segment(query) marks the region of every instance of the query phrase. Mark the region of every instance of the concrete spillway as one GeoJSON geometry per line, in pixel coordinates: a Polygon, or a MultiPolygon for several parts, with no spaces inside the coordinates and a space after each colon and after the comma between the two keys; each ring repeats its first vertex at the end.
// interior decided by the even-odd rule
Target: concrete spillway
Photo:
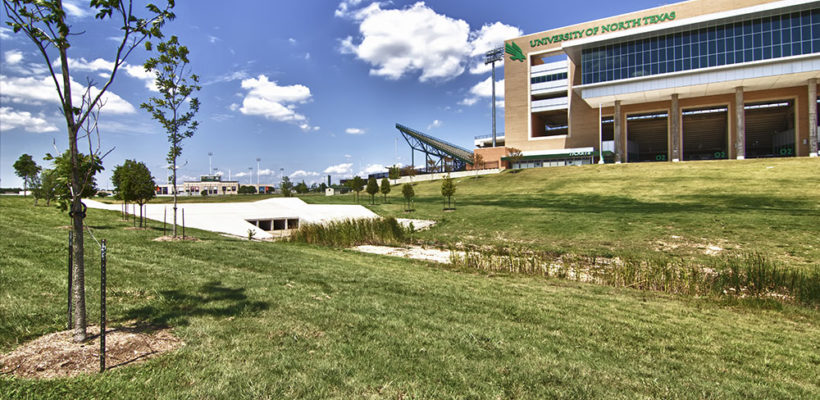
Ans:
{"type": "MultiPolygon", "coordinates": [[[[218,232],[247,238],[249,230],[253,231],[255,239],[265,239],[278,236],[278,232],[296,228],[302,224],[313,224],[350,219],[377,218],[377,214],[360,205],[320,205],[308,204],[297,198],[274,198],[254,202],[232,203],[190,203],[178,204],[178,225],[182,224],[181,215],[184,209],[186,227],[218,232]]],[[[149,219],[162,222],[165,214],[169,224],[173,218],[172,204],[149,204],[145,206],[144,216],[149,219]]],[[[121,211],[121,204],[107,204],[87,199],[83,201],[89,208],[121,211]]],[[[133,213],[131,204],[127,212],[133,213]]],[[[135,207],[137,215],[140,211],[135,207]]]]}

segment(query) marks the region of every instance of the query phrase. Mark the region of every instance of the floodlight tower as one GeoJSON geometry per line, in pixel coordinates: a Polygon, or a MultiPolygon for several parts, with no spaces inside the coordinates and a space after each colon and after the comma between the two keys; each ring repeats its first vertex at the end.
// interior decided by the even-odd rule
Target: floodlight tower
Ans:
{"type": "Polygon", "coordinates": [[[492,111],[492,147],[496,147],[496,102],[495,87],[496,83],[495,72],[495,63],[503,60],[504,49],[501,47],[485,52],[485,65],[490,64],[492,65],[492,97],[491,101],[492,111]]]}
{"type": "Polygon", "coordinates": [[[260,164],[261,158],[257,157],[256,159],[257,163],[257,189],[258,189],[260,182],[259,172],[260,170],[260,164]]]}
{"type": "Polygon", "coordinates": [[[209,160],[209,171],[208,175],[210,176],[213,175],[212,162],[212,158],[213,154],[212,152],[208,152],[209,160]]]}

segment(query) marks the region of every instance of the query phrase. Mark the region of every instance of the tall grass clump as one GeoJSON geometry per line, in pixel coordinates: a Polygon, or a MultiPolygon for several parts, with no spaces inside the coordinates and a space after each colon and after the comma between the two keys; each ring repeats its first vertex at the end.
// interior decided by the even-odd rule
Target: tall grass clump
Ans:
{"type": "Polygon", "coordinates": [[[292,242],[315,244],[334,247],[348,247],[365,244],[384,245],[399,245],[405,243],[410,234],[409,230],[401,226],[394,217],[366,219],[351,219],[340,221],[336,221],[319,224],[305,224],[291,234],[288,240],[292,242]]]}
{"type": "Polygon", "coordinates": [[[809,273],[780,266],[760,254],[753,253],[740,256],[731,256],[720,259],[708,267],[681,260],[655,259],[651,260],[594,258],[529,251],[524,249],[497,248],[483,251],[468,250],[461,252],[451,251],[451,260],[452,265],[490,272],[520,273],[643,290],[693,296],[705,296],[772,299],[784,302],[798,303],[820,308],[820,272],[809,273]]]}

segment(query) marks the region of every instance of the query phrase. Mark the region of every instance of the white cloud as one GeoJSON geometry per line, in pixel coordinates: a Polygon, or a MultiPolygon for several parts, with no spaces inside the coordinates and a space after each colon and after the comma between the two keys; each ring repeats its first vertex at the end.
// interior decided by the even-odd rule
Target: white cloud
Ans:
{"type": "MultiPolygon", "coordinates": [[[[518,28],[504,24],[499,22],[489,25],[485,25],[479,30],[471,33],[471,40],[472,50],[470,54],[472,62],[469,72],[473,74],[482,74],[491,71],[491,65],[485,65],[484,62],[486,52],[499,47],[502,47],[505,40],[521,36],[523,35],[523,31],[518,28]]],[[[503,65],[503,58],[502,61],[497,63],[497,66],[503,65]]]]}
{"type": "Polygon", "coordinates": [[[246,172],[240,172],[232,175],[234,176],[232,177],[240,178],[244,177],[249,176],[250,173],[246,172]]]}
{"type": "Polygon", "coordinates": [[[23,128],[26,132],[41,133],[58,131],[57,127],[47,121],[42,115],[38,116],[33,116],[30,112],[22,111],[15,111],[9,107],[0,107],[0,131],[4,131],[13,130],[17,128],[23,128]]]}
{"type": "Polygon", "coordinates": [[[358,175],[364,177],[365,177],[371,174],[378,173],[386,172],[388,170],[387,169],[384,165],[380,164],[370,164],[357,174],[358,175]]]}
{"type": "Polygon", "coordinates": [[[68,15],[71,16],[81,18],[91,15],[91,11],[88,7],[79,5],[77,0],[63,0],[62,3],[63,7],[68,15]]]}
{"type": "Polygon", "coordinates": [[[293,173],[289,175],[291,179],[301,178],[312,177],[318,177],[320,174],[317,172],[301,170],[298,170],[293,172],[293,173]]]}
{"type": "MultiPolygon", "coordinates": [[[[41,78],[29,77],[8,77],[0,74],[0,79],[3,83],[3,89],[0,99],[13,103],[39,105],[46,103],[58,103],[59,99],[51,76],[41,78]]],[[[130,114],[136,112],[135,108],[128,102],[109,90],[102,96],[103,112],[117,114],[130,114]]],[[[72,95],[74,104],[80,104],[85,87],[71,78],[72,95]]],[[[91,93],[94,97],[99,93],[99,89],[92,87],[91,93]]],[[[57,79],[61,83],[63,78],[58,74],[57,79]]]]}
{"type": "Polygon", "coordinates": [[[348,128],[344,131],[348,134],[355,135],[361,135],[365,133],[365,130],[358,128],[348,128]]]}
{"type": "Polygon", "coordinates": [[[338,6],[334,14],[337,17],[344,17],[349,16],[352,10],[351,9],[359,5],[362,0],[343,0],[338,6]]]}
{"type": "Polygon", "coordinates": [[[323,172],[323,173],[327,174],[348,175],[352,173],[352,169],[353,163],[343,163],[327,167],[323,172]]]}
{"type": "Polygon", "coordinates": [[[246,70],[235,70],[219,76],[209,81],[203,83],[202,86],[207,86],[215,83],[230,82],[234,81],[247,79],[249,76],[246,70]]]}
{"type": "Polygon", "coordinates": [[[9,50],[4,53],[4,61],[9,65],[15,65],[19,63],[23,60],[23,55],[21,51],[15,50],[9,50]]]}
{"type": "Polygon", "coordinates": [[[144,67],[139,65],[124,65],[123,68],[128,76],[141,80],[144,82],[146,88],[153,92],[160,92],[156,85],[155,76],[153,72],[146,71],[144,67]]]}
{"type": "Polygon", "coordinates": [[[451,79],[459,75],[464,71],[466,58],[469,53],[469,48],[465,47],[470,33],[469,25],[463,20],[457,20],[437,13],[422,2],[418,2],[410,7],[403,9],[381,9],[380,3],[374,3],[355,14],[354,18],[360,21],[359,30],[361,34],[361,41],[357,44],[349,37],[341,42],[341,52],[354,54],[371,65],[370,74],[397,80],[408,73],[420,72],[419,80],[423,82],[432,80],[443,81],[451,79]]]}
{"type": "Polygon", "coordinates": [[[435,119],[431,124],[427,126],[427,130],[429,130],[440,127],[443,125],[443,122],[439,120],[435,119]]]}
{"type": "Polygon", "coordinates": [[[262,176],[266,176],[275,175],[276,172],[274,170],[268,169],[262,169],[258,171],[258,175],[262,176]]]}
{"type": "Polygon", "coordinates": [[[0,27],[0,39],[5,40],[11,40],[13,32],[12,29],[5,27],[0,27]]]}
{"type": "MultiPolygon", "coordinates": [[[[500,23],[486,25],[472,33],[466,21],[439,14],[422,1],[403,9],[382,9],[383,4],[377,2],[357,10],[351,10],[361,1],[342,1],[336,11],[336,17],[347,17],[359,23],[360,38],[349,37],[340,40],[340,51],[344,54],[352,54],[371,65],[370,74],[396,80],[407,74],[420,73],[419,81],[446,81],[462,74],[468,64],[477,63],[477,57],[490,49],[501,45],[503,39],[520,35],[521,31],[517,28],[500,23]]],[[[470,69],[476,73],[487,71],[482,66],[475,65],[470,69]]]]}
{"type": "MultiPolygon", "coordinates": [[[[68,63],[69,69],[75,71],[89,71],[93,72],[100,71],[107,71],[109,72],[113,69],[114,63],[105,60],[101,58],[98,58],[92,61],[89,61],[82,57],[78,59],[69,58],[68,63]]],[[[56,67],[60,67],[60,60],[56,60],[52,62],[52,66],[56,67]]]]}
{"type": "Polygon", "coordinates": [[[216,36],[211,35],[207,35],[208,39],[211,44],[215,44],[217,42],[222,40],[222,39],[216,36]]]}
{"type": "Polygon", "coordinates": [[[294,45],[297,43],[297,40],[293,38],[289,38],[288,40],[289,44],[294,45]]]}
{"type": "MultiPolygon", "coordinates": [[[[469,91],[470,95],[458,103],[467,106],[471,106],[478,102],[482,98],[490,98],[492,95],[492,80],[490,76],[484,80],[474,85],[469,91]]],[[[496,91],[497,107],[500,102],[502,108],[503,106],[503,101],[498,102],[498,99],[504,99],[505,81],[506,80],[502,79],[496,82],[496,91]]]]}
{"type": "MultiPolygon", "coordinates": [[[[115,63],[99,58],[89,61],[82,57],[78,59],[69,58],[68,61],[70,71],[95,72],[99,72],[98,76],[104,79],[108,79],[115,63]]],[[[154,92],[160,92],[156,86],[154,73],[145,70],[144,66],[138,65],[122,64],[121,69],[125,71],[126,75],[143,81],[147,89],[154,92]]],[[[60,66],[60,60],[55,60],[52,64],[55,68],[60,66]]]]}
{"type": "Polygon", "coordinates": [[[297,125],[304,131],[315,130],[307,121],[305,116],[295,111],[298,104],[304,104],[311,99],[310,89],[303,85],[279,86],[276,81],[269,81],[266,75],[259,75],[258,78],[253,78],[242,80],[241,87],[248,91],[243,100],[242,106],[237,109],[244,115],[254,115],[261,116],[274,121],[293,123],[297,125]]]}

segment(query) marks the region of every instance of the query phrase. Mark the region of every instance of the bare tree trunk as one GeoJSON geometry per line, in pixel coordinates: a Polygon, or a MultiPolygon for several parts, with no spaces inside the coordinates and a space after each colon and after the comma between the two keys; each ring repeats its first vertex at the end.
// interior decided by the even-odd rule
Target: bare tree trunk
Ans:
{"type": "Polygon", "coordinates": [[[76,343],[85,341],[87,337],[86,330],[86,314],[84,280],[84,244],[83,229],[82,206],[79,196],[73,199],[71,208],[73,212],[72,220],[73,242],[72,246],[73,258],[72,304],[73,316],[73,339],[76,343]]]}
{"type": "Polygon", "coordinates": [[[176,157],[174,157],[173,160],[172,186],[173,198],[173,225],[172,236],[175,237],[177,236],[177,187],[176,164],[176,157]]]}

